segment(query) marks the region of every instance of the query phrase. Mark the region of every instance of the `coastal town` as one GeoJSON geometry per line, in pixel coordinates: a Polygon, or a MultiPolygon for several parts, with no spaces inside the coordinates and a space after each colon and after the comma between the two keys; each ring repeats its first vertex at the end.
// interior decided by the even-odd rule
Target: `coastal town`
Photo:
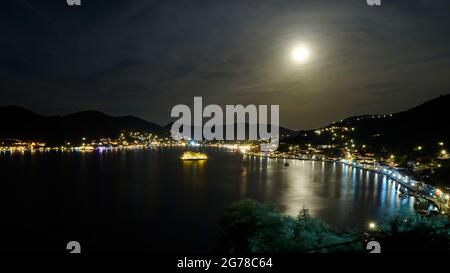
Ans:
{"type": "Polygon", "coordinates": [[[38,152],[61,151],[78,151],[82,152],[91,151],[100,151],[129,149],[142,149],[150,147],[181,147],[186,145],[186,141],[175,141],[168,137],[161,137],[157,135],[149,133],[133,132],[123,132],[116,138],[111,138],[107,137],[98,139],[91,139],[84,137],[77,142],[67,141],[62,145],[48,145],[44,142],[34,141],[26,141],[14,139],[11,139],[0,141],[0,152],[38,152]]]}
{"type": "MultiPolygon", "coordinates": [[[[340,157],[332,156],[328,156],[325,152],[329,149],[336,149],[332,146],[323,145],[315,146],[307,143],[302,150],[300,145],[289,146],[287,151],[277,151],[266,153],[256,151],[255,147],[244,145],[241,146],[237,145],[231,147],[246,155],[251,156],[272,158],[300,160],[309,160],[342,164],[347,167],[351,168],[364,170],[384,175],[393,182],[398,184],[399,198],[416,197],[415,207],[417,212],[423,215],[442,214],[449,214],[450,202],[450,188],[441,189],[428,184],[420,180],[420,173],[425,169],[439,168],[440,167],[437,163],[425,164],[409,163],[410,168],[401,167],[395,160],[395,154],[383,159],[378,159],[372,154],[361,155],[358,151],[355,144],[342,148],[344,156],[340,157]]],[[[437,160],[444,160],[448,159],[448,155],[445,151],[437,160]]],[[[289,167],[289,163],[285,163],[285,167],[289,167]]]]}

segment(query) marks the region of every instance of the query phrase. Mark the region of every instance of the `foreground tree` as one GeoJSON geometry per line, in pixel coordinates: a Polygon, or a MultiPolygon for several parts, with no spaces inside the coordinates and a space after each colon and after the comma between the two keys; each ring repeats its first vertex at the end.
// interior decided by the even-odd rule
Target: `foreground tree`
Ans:
{"type": "Polygon", "coordinates": [[[362,241],[356,234],[346,233],[336,233],[326,224],[315,218],[311,217],[307,209],[302,209],[296,218],[280,214],[274,205],[266,204],[261,204],[255,201],[249,200],[245,200],[233,204],[226,211],[221,223],[224,231],[220,244],[220,250],[233,253],[277,253],[300,252],[326,252],[359,251],[363,251],[362,241]]]}
{"type": "Polygon", "coordinates": [[[367,242],[374,240],[380,243],[384,252],[425,251],[448,251],[450,230],[448,216],[430,217],[424,217],[414,214],[401,214],[385,219],[382,224],[373,226],[363,233],[349,232],[337,232],[321,221],[311,216],[308,210],[304,208],[300,211],[297,217],[293,217],[281,214],[273,204],[263,204],[250,200],[243,200],[233,204],[226,210],[221,222],[223,233],[219,245],[219,252],[236,253],[281,253],[318,252],[322,253],[337,252],[365,252],[367,242]]]}

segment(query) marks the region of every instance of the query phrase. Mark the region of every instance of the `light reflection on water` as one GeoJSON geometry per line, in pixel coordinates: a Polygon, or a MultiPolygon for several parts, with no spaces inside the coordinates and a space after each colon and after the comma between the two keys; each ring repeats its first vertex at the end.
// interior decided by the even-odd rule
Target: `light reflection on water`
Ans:
{"type": "Polygon", "coordinates": [[[313,215],[317,216],[333,226],[343,228],[363,227],[369,219],[376,219],[381,220],[387,216],[395,214],[400,210],[413,211],[414,198],[400,199],[398,195],[398,184],[382,175],[336,163],[295,160],[288,168],[282,164],[278,164],[273,160],[249,157],[250,162],[264,167],[267,171],[267,183],[277,183],[279,194],[275,196],[275,200],[270,200],[280,206],[283,212],[295,216],[304,205],[313,215]]]}
{"type": "Polygon", "coordinates": [[[414,198],[399,199],[395,183],[384,176],[336,163],[253,157],[243,158],[239,153],[207,148],[208,161],[182,161],[178,158],[184,151],[179,149],[159,149],[141,151],[108,151],[100,153],[36,153],[32,154],[0,155],[0,171],[2,175],[1,208],[4,222],[11,224],[11,232],[15,231],[21,234],[30,234],[29,240],[36,238],[55,239],[54,234],[59,234],[62,240],[55,243],[58,247],[68,238],[76,237],[91,244],[91,249],[115,248],[148,249],[159,251],[209,251],[213,249],[219,234],[219,223],[224,211],[232,202],[247,198],[277,204],[283,213],[294,215],[304,206],[314,215],[336,228],[347,228],[364,227],[369,219],[381,220],[384,216],[396,213],[401,209],[413,210],[414,198]]]}

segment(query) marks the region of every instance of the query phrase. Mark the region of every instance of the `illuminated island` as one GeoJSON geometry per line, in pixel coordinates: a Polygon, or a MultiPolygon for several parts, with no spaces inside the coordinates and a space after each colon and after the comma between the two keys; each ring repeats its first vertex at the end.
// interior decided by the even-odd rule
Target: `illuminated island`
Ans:
{"type": "Polygon", "coordinates": [[[194,152],[190,151],[186,151],[181,157],[182,160],[205,160],[207,159],[207,155],[203,153],[194,152]]]}

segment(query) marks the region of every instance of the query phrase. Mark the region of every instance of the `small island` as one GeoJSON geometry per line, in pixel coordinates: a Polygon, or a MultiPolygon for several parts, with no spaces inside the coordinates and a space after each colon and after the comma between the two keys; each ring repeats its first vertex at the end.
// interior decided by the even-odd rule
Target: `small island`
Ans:
{"type": "Polygon", "coordinates": [[[205,160],[207,159],[207,155],[203,153],[188,151],[184,153],[183,154],[181,157],[182,160],[205,160]]]}

